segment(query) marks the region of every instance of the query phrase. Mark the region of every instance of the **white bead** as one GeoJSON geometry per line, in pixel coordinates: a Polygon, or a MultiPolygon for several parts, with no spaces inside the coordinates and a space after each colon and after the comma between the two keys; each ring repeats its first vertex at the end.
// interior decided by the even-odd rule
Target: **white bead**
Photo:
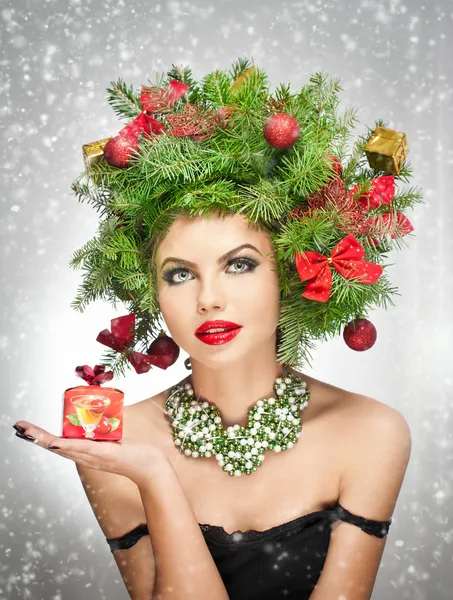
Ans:
{"type": "Polygon", "coordinates": [[[201,414],[201,420],[204,421],[208,420],[208,415],[203,414],[202,416],[201,414]]]}
{"type": "Polygon", "coordinates": [[[300,438],[301,436],[301,432],[297,432],[296,435],[297,438],[300,438]]]}
{"type": "Polygon", "coordinates": [[[228,453],[228,457],[233,458],[234,458],[235,454],[234,451],[229,451],[228,453]]]}
{"type": "Polygon", "coordinates": [[[282,410],[282,411],[284,414],[288,414],[289,410],[287,407],[284,407],[282,410]]]}
{"type": "Polygon", "coordinates": [[[239,470],[236,470],[234,474],[236,476],[241,476],[242,474],[243,473],[239,470]]]}
{"type": "Polygon", "coordinates": [[[288,427],[284,427],[282,430],[284,434],[287,434],[289,432],[289,428],[288,427]]]}
{"type": "Polygon", "coordinates": [[[176,439],[175,441],[175,445],[179,446],[181,444],[181,440],[180,439],[176,439]]]}
{"type": "Polygon", "coordinates": [[[213,448],[213,447],[212,443],[208,443],[207,442],[206,447],[208,450],[212,450],[213,448]]]}
{"type": "Polygon", "coordinates": [[[276,391],[277,395],[279,396],[283,396],[284,394],[284,390],[283,390],[279,388],[276,391]]]}
{"type": "Polygon", "coordinates": [[[206,401],[205,401],[201,404],[202,408],[204,408],[205,409],[209,407],[209,403],[206,401]]]}
{"type": "Polygon", "coordinates": [[[247,462],[245,466],[246,466],[247,469],[252,469],[253,465],[253,463],[249,462],[247,462]]]}
{"type": "Polygon", "coordinates": [[[202,430],[203,433],[205,434],[209,433],[209,429],[207,427],[203,427],[202,430]]]}
{"type": "Polygon", "coordinates": [[[282,411],[282,409],[280,408],[276,408],[275,413],[276,415],[280,415],[282,411]]]}
{"type": "Polygon", "coordinates": [[[190,407],[192,408],[189,408],[188,413],[192,415],[196,413],[196,409],[194,407],[190,407]]]}
{"type": "Polygon", "coordinates": [[[250,459],[252,455],[251,452],[247,452],[244,454],[244,458],[249,459],[250,459]]]}
{"type": "Polygon", "coordinates": [[[191,384],[189,383],[185,383],[184,386],[185,389],[187,390],[191,389],[191,384]]]}
{"type": "Polygon", "coordinates": [[[194,393],[193,389],[191,388],[187,390],[187,394],[190,396],[192,396],[194,393]]]}
{"type": "Polygon", "coordinates": [[[209,458],[210,456],[211,458],[212,453],[208,451],[205,453],[205,457],[209,458]]]}
{"type": "Polygon", "coordinates": [[[257,403],[257,406],[261,407],[262,405],[263,407],[264,402],[263,404],[263,400],[259,400],[257,403]]]}
{"type": "Polygon", "coordinates": [[[185,449],[185,455],[190,456],[192,453],[193,452],[189,449],[185,449]]]}
{"type": "Polygon", "coordinates": [[[222,420],[220,416],[216,416],[214,419],[214,422],[217,424],[221,423],[222,420]]]}
{"type": "Polygon", "coordinates": [[[282,380],[280,377],[276,379],[275,382],[276,384],[280,385],[282,381],[282,380]]]}
{"type": "Polygon", "coordinates": [[[252,448],[251,450],[251,454],[253,455],[257,455],[258,454],[258,450],[256,448],[252,448]]]}
{"type": "Polygon", "coordinates": [[[240,443],[242,446],[247,445],[247,440],[243,438],[240,441],[240,443]]]}
{"type": "Polygon", "coordinates": [[[288,377],[287,376],[284,380],[286,384],[290,384],[291,382],[291,378],[288,377]]]}
{"type": "Polygon", "coordinates": [[[214,424],[210,424],[209,426],[209,430],[211,431],[215,431],[216,428],[214,424]]]}
{"type": "Polygon", "coordinates": [[[281,451],[281,447],[277,445],[276,445],[274,449],[274,452],[278,452],[277,453],[281,451]]]}
{"type": "Polygon", "coordinates": [[[262,442],[258,441],[256,441],[255,444],[255,448],[261,448],[262,446],[262,442]]]}
{"type": "Polygon", "coordinates": [[[258,421],[259,420],[261,419],[261,415],[259,414],[255,414],[254,417],[254,419],[258,421]]]}
{"type": "Polygon", "coordinates": [[[267,426],[264,429],[265,433],[269,434],[270,432],[271,434],[271,428],[267,426]]]}
{"type": "Polygon", "coordinates": [[[240,425],[236,424],[233,426],[234,431],[235,430],[236,431],[240,429],[240,425]]]}
{"type": "Polygon", "coordinates": [[[219,466],[223,467],[225,464],[226,463],[222,460],[220,460],[218,464],[219,464],[219,466]]]}
{"type": "Polygon", "coordinates": [[[275,404],[275,400],[274,398],[270,398],[268,401],[269,404],[271,405],[275,404]]]}
{"type": "Polygon", "coordinates": [[[288,448],[292,448],[294,446],[293,442],[289,441],[291,442],[288,442],[287,446],[288,448]]]}
{"type": "Polygon", "coordinates": [[[227,464],[225,468],[227,471],[231,471],[233,467],[231,464],[227,464]]]}
{"type": "Polygon", "coordinates": [[[196,442],[198,440],[198,436],[194,434],[195,435],[192,435],[190,439],[191,439],[192,442],[196,442]]]}
{"type": "Polygon", "coordinates": [[[276,436],[277,435],[273,432],[272,431],[269,435],[270,439],[274,440],[276,436]]]}
{"type": "Polygon", "coordinates": [[[218,460],[222,460],[223,459],[223,455],[220,453],[219,452],[216,456],[217,461],[218,460]]]}
{"type": "Polygon", "coordinates": [[[250,445],[253,445],[255,441],[254,438],[251,437],[247,439],[247,443],[250,445]]]}
{"type": "Polygon", "coordinates": [[[235,458],[240,459],[242,456],[241,451],[240,453],[239,451],[235,453],[235,458]]]}
{"type": "Polygon", "coordinates": [[[229,426],[227,429],[228,432],[233,432],[234,430],[232,426],[229,426]]]}
{"type": "Polygon", "coordinates": [[[192,457],[193,457],[197,458],[199,455],[200,454],[196,451],[193,451],[192,453],[192,457]]]}
{"type": "Polygon", "coordinates": [[[269,444],[267,440],[264,440],[261,442],[263,447],[266,448],[267,448],[269,444]]]}
{"type": "Polygon", "coordinates": [[[201,453],[204,453],[206,450],[206,448],[203,444],[199,449],[201,453]]]}
{"type": "Polygon", "coordinates": [[[184,432],[182,431],[181,430],[178,434],[179,437],[182,438],[185,436],[184,432]]]}
{"type": "Polygon", "coordinates": [[[258,458],[261,462],[264,461],[265,457],[265,455],[264,454],[260,454],[258,457],[258,458]]]}
{"type": "Polygon", "coordinates": [[[256,435],[257,431],[255,427],[252,427],[250,430],[250,434],[252,435],[256,435]]]}

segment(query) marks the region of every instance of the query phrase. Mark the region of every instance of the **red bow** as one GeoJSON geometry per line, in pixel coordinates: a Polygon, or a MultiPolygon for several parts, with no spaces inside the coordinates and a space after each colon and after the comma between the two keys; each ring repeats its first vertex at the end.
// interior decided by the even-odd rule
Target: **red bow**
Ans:
{"type": "Polygon", "coordinates": [[[86,365],[76,366],[75,372],[77,376],[85,380],[90,386],[95,385],[100,385],[111,380],[114,376],[113,371],[105,372],[105,365],[95,365],[94,369],[86,365]]]}
{"type": "MultiPolygon", "coordinates": [[[[120,353],[134,342],[135,334],[135,312],[125,316],[116,318],[111,320],[111,332],[107,329],[100,332],[95,340],[120,353]]],[[[148,372],[153,365],[163,369],[167,369],[171,358],[167,355],[158,355],[154,354],[150,355],[131,350],[127,357],[137,373],[140,374],[148,372]]]]}
{"type": "MultiPolygon", "coordinates": [[[[381,176],[372,180],[368,190],[361,192],[362,187],[358,184],[353,186],[347,195],[347,199],[353,199],[358,192],[360,192],[357,201],[368,210],[377,208],[382,205],[391,205],[394,199],[395,193],[395,182],[393,174],[388,176],[381,176]]],[[[414,229],[408,218],[402,212],[396,212],[396,219],[399,230],[402,237],[414,229]]],[[[393,227],[394,216],[391,212],[381,215],[374,215],[369,218],[369,222],[374,225],[378,224],[380,217],[386,226],[389,222],[389,227],[393,227]]],[[[395,238],[395,234],[391,233],[391,238],[395,238]]],[[[379,241],[373,238],[375,244],[379,241]]]]}
{"type": "Polygon", "coordinates": [[[153,133],[157,135],[167,131],[166,126],[160,121],[149,115],[168,111],[173,105],[189,88],[189,86],[176,80],[171,80],[165,89],[154,86],[149,88],[142,86],[140,101],[144,112],[139,115],[124,127],[119,133],[121,135],[127,134],[134,135],[138,137],[142,131],[147,134],[153,133]]]}
{"type": "Polygon", "coordinates": [[[328,300],[331,288],[332,276],[330,265],[333,265],[342,276],[348,279],[358,278],[360,283],[371,284],[376,282],[382,273],[382,267],[376,264],[363,261],[365,254],[361,245],[353,235],[349,234],[334,247],[330,257],[311,251],[306,251],[302,253],[295,253],[296,267],[301,281],[309,280],[304,292],[300,295],[306,298],[323,302],[328,300]]]}

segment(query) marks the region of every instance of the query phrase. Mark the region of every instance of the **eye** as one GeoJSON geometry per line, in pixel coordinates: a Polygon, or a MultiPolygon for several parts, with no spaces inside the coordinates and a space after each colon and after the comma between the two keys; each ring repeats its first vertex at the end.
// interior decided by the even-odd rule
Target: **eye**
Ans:
{"type": "MultiPolygon", "coordinates": [[[[239,275],[243,273],[251,272],[257,267],[259,263],[252,259],[243,257],[245,258],[233,259],[228,262],[228,266],[238,264],[241,266],[240,270],[231,272],[234,275],[239,275]]],[[[189,280],[186,276],[181,280],[175,280],[174,277],[176,274],[180,274],[191,273],[188,269],[181,267],[170,269],[163,274],[162,278],[166,281],[171,285],[178,285],[185,282],[189,280]]]]}

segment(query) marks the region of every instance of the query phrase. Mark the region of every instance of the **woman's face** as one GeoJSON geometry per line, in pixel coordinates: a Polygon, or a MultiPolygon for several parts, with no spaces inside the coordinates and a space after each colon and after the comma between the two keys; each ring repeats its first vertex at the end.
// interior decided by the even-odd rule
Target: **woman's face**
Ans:
{"type": "Polygon", "coordinates": [[[192,218],[179,218],[172,223],[166,236],[158,247],[156,255],[156,266],[158,285],[158,299],[163,318],[174,341],[192,357],[200,362],[211,366],[239,360],[267,344],[275,348],[275,334],[280,312],[280,299],[278,276],[272,256],[273,250],[271,238],[266,232],[255,230],[249,227],[246,218],[240,215],[230,215],[223,217],[202,215],[192,218]],[[207,320],[220,320],[231,321],[243,327],[237,336],[227,344],[209,345],[195,337],[195,330],[207,320]],[[244,244],[254,245],[256,250],[246,246],[221,261],[221,257],[244,244]]]}

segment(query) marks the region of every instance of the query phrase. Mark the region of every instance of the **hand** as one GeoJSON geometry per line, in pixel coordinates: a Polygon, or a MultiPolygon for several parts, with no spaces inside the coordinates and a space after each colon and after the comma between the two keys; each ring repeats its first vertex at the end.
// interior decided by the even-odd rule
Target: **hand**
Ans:
{"type": "Polygon", "coordinates": [[[160,472],[172,466],[161,450],[154,446],[140,442],[133,438],[124,438],[120,441],[100,441],[84,439],[60,438],[27,421],[17,421],[16,425],[22,427],[25,435],[33,436],[35,444],[62,456],[70,459],[81,466],[125,476],[141,487],[160,472]],[[58,446],[58,449],[51,450],[48,446],[58,446]]]}

